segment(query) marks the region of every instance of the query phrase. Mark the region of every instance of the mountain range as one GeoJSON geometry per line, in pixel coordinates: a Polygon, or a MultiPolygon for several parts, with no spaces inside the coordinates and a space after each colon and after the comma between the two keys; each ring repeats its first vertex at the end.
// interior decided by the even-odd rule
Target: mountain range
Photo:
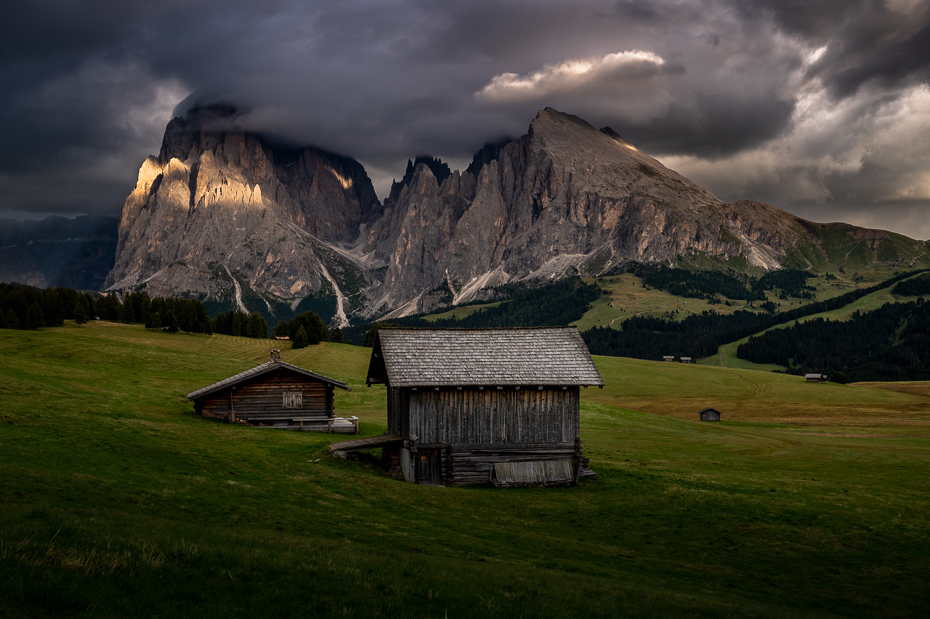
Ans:
{"type": "Polygon", "coordinates": [[[42,220],[22,222],[10,219],[0,219],[0,282],[14,282],[42,288],[60,286],[81,290],[99,290],[113,265],[118,236],[118,219],[112,216],[81,216],[71,219],[58,216],[52,216],[42,220]]]}
{"type": "Polygon", "coordinates": [[[761,272],[786,267],[822,271],[853,261],[911,266],[930,266],[929,244],[892,233],[841,224],[816,224],[764,203],[747,200],[729,204],[637,149],[610,128],[597,129],[580,118],[548,108],[540,111],[520,138],[483,147],[464,171],[453,171],[439,159],[417,156],[381,203],[364,168],[358,161],[313,147],[284,146],[241,128],[242,113],[231,107],[196,108],[168,123],[159,155],[147,158],[121,212],[115,262],[103,286],[110,291],[148,290],[152,295],[198,297],[214,307],[231,307],[281,316],[311,308],[336,324],[417,313],[483,298],[496,286],[576,275],[596,276],[617,272],[633,262],[761,272]]]}

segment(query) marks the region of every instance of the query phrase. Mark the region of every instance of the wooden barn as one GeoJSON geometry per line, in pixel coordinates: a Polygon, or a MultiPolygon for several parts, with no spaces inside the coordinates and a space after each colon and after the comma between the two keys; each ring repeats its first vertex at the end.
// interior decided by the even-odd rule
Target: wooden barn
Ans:
{"type": "Polygon", "coordinates": [[[384,459],[399,466],[406,481],[422,484],[494,482],[499,485],[547,485],[576,482],[580,476],[593,475],[584,457],[579,425],[579,388],[605,384],[575,327],[504,329],[381,329],[374,343],[366,382],[386,385],[388,434],[383,449],[384,459]]]}
{"type": "Polygon", "coordinates": [[[824,374],[816,373],[809,373],[804,375],[807,382],[820,383],[826,382],[828,377],[824,374]]]}
{"type": "Polygon", "coordinates": [[[268,362],[187,395],[188,399],[194,402],[195,411],[205,417],[260,426],[297,430],[358,433],[357,418],[345,419],[335,417],[334,388],[350,390],[344,383],[281,361],[279,351],[274,349],[268,362]]]}
{"type": "Polygon", "coordinates": [[[709,407],[704,409],[703,409],[698,413],[701,421],[720,421],[721,417],[721,414],[719,410],[709,407]]]}

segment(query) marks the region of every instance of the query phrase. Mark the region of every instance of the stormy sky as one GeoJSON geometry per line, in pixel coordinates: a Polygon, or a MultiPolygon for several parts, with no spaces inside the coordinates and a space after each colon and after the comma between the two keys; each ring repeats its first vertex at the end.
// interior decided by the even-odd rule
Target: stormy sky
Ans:
{"type": "Polygon", "coordinates": [[[728,201],[755,198],[817,221],[841,221],[893,230],[926,240],[930,233],[930,2],[915,0],[857,1],[836,0],[586,1],[318,1],[164,0],[157,2],[39,0],[5,7],[0,41],[0,217],[33,218],[50,214],[117,214],[145,156],[158,152],[165,123],[195,102],[223,102],[249,110],[248,127],[296,144],[311,144],[362,160],[382,198],[392,178],[401,176],[408,157],[429,153],[463,168],[484,142],[522,135],[538,109],[548,106],[581,116],[596,126],[609,125],[635,145],[728,201]]]}

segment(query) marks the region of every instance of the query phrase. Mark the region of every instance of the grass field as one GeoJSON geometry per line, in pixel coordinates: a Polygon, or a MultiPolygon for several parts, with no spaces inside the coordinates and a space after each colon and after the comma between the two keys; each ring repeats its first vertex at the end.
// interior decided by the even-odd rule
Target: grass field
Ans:
{"type": "MultiPolygon", "coordinates": [[[[863,312],[868,312],[876,310],[888,303],[908,302],[914,301],[918,298],[891,294],[894,284],[867,295],[840,308],[811,315],[770,328],[777,329],[790,327],[796,324],[819,318],[830,320],[849,320],[856,311],[863,312]]],[[[746,342],[751,336],[720,346],[716,355],[698,360],[698,364],[739,369],[751,369],[765,371],[786,368],[772,364],[757,364],[737,357],[737,349],[739,345],[746,342]]],[[[753,335],[759,335],[771,329],[767,329],[753,335]]]]}
{"type": "MultiPolygon", "coordinates": [[[[729,300],[730,306],[722,303],[710,304],[706,300],[678,297],[662,290],[643,287],[643,280],[630,273],[606,277],[583,278],[586,283],[595,283],[605,291],[605,295],[593,303],[584,316],[573,324],[583,331],[598,326],[609,326],[619,329],[625,319],[636,315],[663,316],[674,312],[674,319],[681,320],[692,314],[700,314],[705,311],[714,311],[721,314],[730,314],[740,309],[746,309],[745,300],[729,300]]],[[[813,289],[814,300],[794,298],[780,300],[774,291],[766,292],[767,298],[779,306],[779,311],[784,311],[814,302],[835,297],[860,287],[872,285],[892,275],[877,272],[869,274],[869,278],[841,275],[830,281],[821,275],[808,280],[813,289]]]]}
{"type": "MultiPolygon", "coordinates": [[[[915,617],[930,605],[926,575],[930,566],[930,387],[924,383],[841,386],[812,384],[770,373],[598,357],[608,387],[583,391],[582,433],[597,479],[574,488],[498,490],[492,487],[419,487],[388,479],[370,465],[333,459],[324,452],[331,435],[265,430],[211,421],[196,416],[183,394],[264,361],[275,343],[241,338],[148,333],[140,327],[99,323],[29,332],[0,330],[0,617],[656,617],[915,617]],[[722,409],[725,421],[713,425],[693,420],[704,405],[722,409]]],[[[281,355],[288,361],[348,382],[354,391],[337,393],[337,414],[360,416],[363,436],[383,432],[385,422],[383,386],[364,387],[369,349],[326,343],[281,355]]]]}

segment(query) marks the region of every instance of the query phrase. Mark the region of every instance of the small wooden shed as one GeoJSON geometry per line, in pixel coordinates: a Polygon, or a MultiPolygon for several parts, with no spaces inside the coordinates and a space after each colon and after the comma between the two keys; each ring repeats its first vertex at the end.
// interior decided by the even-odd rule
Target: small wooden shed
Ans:
{"type": "Polygon", "coordinates": [[[692,357],[683,356],[679,359],[681,363],[688,364],[692,363],[692,357]]]}
{"type": "Polygon", "coordinates": [[[261,365],[188,394],[187,398],[194,402],[195,411],[205,417],[262,426],[296,430],[358,433],[357,418],[345,419],[335,417],[334,388],[350,390],[344,383],[282,361],[278,350],[273,350],[269,361],[261,365]]]}
{"type": "Polygon", "coordinates": [[[580,436],[579,406],[580,388],[604,383],[576,327],[557,328],[479,329],[381,329],[375,338],[367,379],[368,384],[386,384],[388,435],[399,439],[382,447],[385,460],[396,459],[406,481],[420,484],[493,482],[499,485],[548,485],[576,482],[582,475],[594,475],[588,468],[580,436]]]}
{"type": "Polygon", "coordinates": [[[721,417],[721,413],[719,410],[709,407],[704,409],[703,409],[698,413],[701,421],[720,421],[721,417]]]}
{"type": "Polygon", "coordinates": [[[826,382],[828,377],[824,374],[816,373],[809,373],[804,375],[807,382],[817,383],[821,383],[826,382]]]}
{"type": "Polygon", "coordinates": [[[663,356],[663,361],[666,362],[673,362],[675,361],[675,357],[672,355],[667,355],[663,356]]]}

